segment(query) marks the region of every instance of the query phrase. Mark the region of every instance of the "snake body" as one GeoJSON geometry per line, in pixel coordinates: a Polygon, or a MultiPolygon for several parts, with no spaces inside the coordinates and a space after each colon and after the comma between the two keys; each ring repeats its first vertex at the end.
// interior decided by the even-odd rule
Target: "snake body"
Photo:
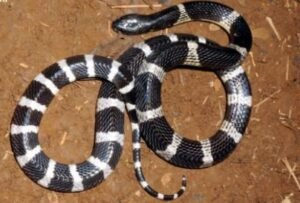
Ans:
{"type": "MultiPolygon", "coordinates": [[[[66,85],[77,80],[94,77],[105,79],[112,82],[117,85],[123,85],[125,79],[124,74],[119,71],[120,63],[103,57],[90,55],[80,55],[61,60],[47,68],[32,81],[21,98],[15,110],[11,126],[11,144],[16,159],[18,163],[27,176],[42,186],[56,191],[65,192],[75,192],[85,190],[95,186],[110,174],[118,162],[121,152],[123,144],[123,135],[124,103],[117,100],[111,97],[107,98],[104,93],[98,101],[99,106],[96,118],[97,123],[106,123],[107,125],[96,125],[96,129],[95,142],[91,156],[84,162],[77,164],[63,164],[49,158],[42,150],[38,140],[38,135],[39,125],[43,115],[51,101],[61,88],[66,85]]],[[[132,78],[129,74],[127,78],[132,78]]]]}
{"type": "Polygon", "coordinates": [[[134,164],[137,178],[144,189],[151,195],[159,199],[170,200],[178,198],[185,190],[186,181],[183,177],[181,189],[172,195],[165,195],[154,190],[146,181],[142,172],[140,156],[140,141],[142,137],[150,148],[163,159],[177,166],[188,168],[197,168],[208,167],[225,159],[233,150],[242,137],[249,119],[251,108],[251,92],[247,77],[240,64],[251,47],[251,32],[245,20],[235,11],[228,7],[218,3],[202,1],[184,3],[147,16],[132,14],[120,18],[113,23],[113,29],[126,34],[138,34],[173,26],[182,23],[195,20],[209,21],[219,25],[229,34],[229,47],[222,47],[216,43],[201,37],[181,34],[156,37],[137,44],[127,50],[117,61],[91,55],[80,55],[61,60],[47,68],[33,80],[21,98],[17,106],[12,120],[11,131],[11,143],[13,152],[18,163],[27,176],[37,183],[52,190],[64,192],[74,192],[81,191],[94,187],[106,178],[114,169],[119,159],[122,149],[124,136],[123,131],[124,101],[131,121],[133,133],[133,146],[134,164]],[[38,141],[38,128],[43,115],[53,98],[62,87],[76,80],[85,78],[99,78],[105,80],[100,90],[97,105],[95,142],[92,154],[85,162],[77,164],[62,164],[50,159],[42,150],[38,141]],[[214,71],[224,84],[227,97],[227,104],[224,120],[220,128],[215,135],[208,139],[201,141],[190,140],[182,137],[175,133],[164,118],[161,106],[160,89],[165,72],[179,66],[189,66],[214,71]]]}

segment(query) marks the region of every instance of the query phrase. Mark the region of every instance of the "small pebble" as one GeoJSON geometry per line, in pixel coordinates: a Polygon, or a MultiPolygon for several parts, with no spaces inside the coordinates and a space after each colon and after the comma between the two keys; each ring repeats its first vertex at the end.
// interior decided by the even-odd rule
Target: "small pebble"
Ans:
{"type": "Polygon", "coordinates": [[[140,190],[137,190],[135,193],[136,196],[139,197],[141,196],[141,194],[140,190]]]}
{"type": "Polygon", "coordinates": [[[78,105],[76,107],[75,105],[75,109],[78,111],[81,111],[82,110],[82,106],[78,105]]]}

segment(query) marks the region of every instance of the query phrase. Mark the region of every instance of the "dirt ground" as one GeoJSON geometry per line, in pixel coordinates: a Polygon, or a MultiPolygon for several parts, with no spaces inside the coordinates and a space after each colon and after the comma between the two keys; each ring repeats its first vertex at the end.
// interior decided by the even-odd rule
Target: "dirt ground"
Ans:
{"type": "MultiPolygon", "coordinates": [[[[143,145],[142,162],[146,177],[156,190],[166,193],[176,192],[180,184],[181,175],[185,174],[188,179],[188,188],[184,195],[174,202],[255,202],[259,203],[272,202],[300,202],[300,188],[296,183],[300,176],[300,25],[300,5],[298,0],[225,0],[221,2],[234,8],[246,18],[252,28],[254,39],[252,53],[244,64],[252,85],[254,106],[251,120],[243,140],[229,158],[216,166],[200,170],[188,170],[175,167],[161,160],[143,145]]],[[[43,69],[54,62],[65,57],[85,53],[93,53],[116,57],[128,46],[143,39],[160,33],[152,33],[145,36],[129,37],[122,39],[110,30],[110,22],[117,17],[130,12],[150,13],[161,8],[113,9],[112,5],[131,4],[130,0],[116,1],[85,0],[79,1],[72,0],[56,1],[32,0],[0,0],[0,57],[1,61],[0,80],[0,202],[24,202],[58,203],[71,202],[113,202],[128,203],[139,202],[159,202],[144,192],[139,185],[135,177],[133,168],[130,126],[127,118],[125,123],[126,127],[125,147],[117,169],[103,183],[88,191],[72,194],[67,194],[52,192],[37,185],[24,175],[18,166],[11,151],[9,137],[9,127],[13,112],[19,98],[32,79],[43,69]]],[[[42,122],[39,140],[43,148],[50,157],[65,163],[76,163],[84,160],[90,155],[93,144],[95,102],[101,81],[85,81],[66,86],[53,101],[42,122]]],[[[163,87],[163,106],[168,120],[177,131],[187,137],[195,139],[202,139],[210,136],[217,130],[225,107],[224,90],[215,75],[211,73],[188,70],[176,70],[167,74],[163,87]]],[[[172,28],[167,32],[180,32],[200,34],[224,44],[227,40],[226,35],[219,29],[206,23],[194,22],[172,28]]],[[[158,3],[158,1],[139,1],[135,4],[158,3]]],[[[180,1],[167,1],[167,4],[176,4],[180,1]]]]}

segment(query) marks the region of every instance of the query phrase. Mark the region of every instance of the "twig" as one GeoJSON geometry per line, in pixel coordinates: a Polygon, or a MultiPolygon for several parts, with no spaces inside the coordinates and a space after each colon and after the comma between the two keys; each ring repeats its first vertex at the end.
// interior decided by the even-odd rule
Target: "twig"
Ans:
{"type": "Polygon", "coordinates": [[[132,9],[137,8],[161,8],[162,6],[162,4],[153,4],[149,5],[145,4],[139,4],[135,5],[119,5],[111,6],[112,9],[129,9],[134,8],[132,9]]]}
{"type": "Polygon", "coordinates": [[[253,106],[254,108],[258,108],[259,107],[266,102],[272,98],[272,97],[281,92],[281,89],[279,89],[264,99],[253,106]]]}
{"type": "Polygon", "coordinates": [[[279,116],[279,120],[282,125],[292,131],[295,136],[296,142],[296,143],[300,143],[299,137],[300,135],[300,126],[299,128],[297,124],[292,118],[292,110],[290,107],[288,114],[286,114],[280,111],[280,108],[278,112],[279,116]]]}
{"type": "Polygon", "coordinates": [[[203,105],[205,105],[209,97],[210,96],[206,96],[203,101],[202,104],[203,105]]]}
{"type": "Polygon", "coordinates": [[[66,138],[68,134],[66,131],[63,133],[63,136],[59,144],[62,145],[65,143],[66,138]]]}
{"type": "Polygon", "coordinates": [[[9,157],[7,156],[14,154],[10,151],[8,150],[6,151],[5,152],[5,153],[3,157],[2,156],[2,161],[4,161],[9,157]]]}
{"type": "Polygon", "coordinates": [[[286,41],[287,43],[287,38],[284,38],[281,44],[281,51],[283,51],[285,47],[286,41]]]}
{"type": "Polygon", "coordinates": [[[254,59],[253,52],[249,52],[250,57],[252,65],[254,66],[252,67],[256,67],[256,64],[254,59]]]}
{"type": "Polygon", "coordinates": [[[247,74],[250,75],[251,71],[251,66],[250,64],[247,68],[247,74]]]}
{"type": "Polygon", "coordinates": [[[179,74],[180,84],[183,86],[185,86],[185,82],[184,77],[180,71],[179,74]]]}
{"type": "Polygon", "coordinates": [[[259,122],[262,120],[259,118],[258,118],[253,117],[249,120],[259,122]]]}
{"type": "Polygon", "coordinates": [[[292,119],[292,110],[294,110],[290,107],[289,109],[288,116],[289,119],[292,119]]]}
{"type": "Polygon", "coordinates": [[[25,63],[19,63],[20,66],[25,69],[30,68],[28,67],[30,66],[25,63]]]}
{"type": "Polygon", "coordinates": [[[40,24],[45,27],[51,27],[49,25],[41,21],[40,20],[40,24]]]}
{"type": "Polygon", "coordinates": [[[108,31],[110,36],[113,37],[113,33],[111,27],[112,22],[109,20],[108,21],[108,31]]]}
{"type": "Polygon", "coordinates": [[[267,16],[266,19],[272,29],[276,36],[279,41],[281,41],[281,39],[280,35],[275,26],[272,19],[271,18],[267,16]]]}
{"type": "Polygon", "coordinates": [[[288,55],[287,59],[286,70],[285,78],[287,82],[289,79],[289,68],[290,60],[288,55]]]}
{"type": "MultiPolygon", "coordinates": [[[[292,168],[292,171],[295,172],[297,168],[297,164],[295,162],[292,168]]],[[[288,179],[290,180],[292,176],[290,173],[288,179]]]]}
{"type": "Polygon", "coordinates": [[[288,170],[290,174],[293,178],[299,190],[300,190],[300,184],[291,166],[290,165],[290,164],[287,159],[286,157],[282,159],[283,164],[284,163],[288,170]]]}

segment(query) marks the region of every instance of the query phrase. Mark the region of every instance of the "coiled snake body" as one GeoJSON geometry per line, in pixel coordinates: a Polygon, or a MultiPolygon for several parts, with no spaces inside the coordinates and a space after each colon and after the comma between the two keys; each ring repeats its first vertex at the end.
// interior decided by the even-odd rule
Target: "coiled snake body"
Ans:
{"type": "Polygon", "coordinates": [[[14,154],[18,163],[27,176],[42,186],[56,191],[67,192],[82,191],[93,187],[106,178],[114,169],[119,159],[122,149],[124,136],[123,125],[125,102],[131,121],[133,133],[133,152],[136,175],[144,190],[156,198],[167,200],[177,199],[184,191],[186,182],[183,177],[181,189],[176,193],[169,195],[165,195],[152,189],[143,176],[140,158],[140,142],[141,136],[150,148],[163,159],[177,166],[188,168],[201,168],[210,166],[224,160],[233,150],[242,137],[249,119],[251,107],[251,92],[247,77],[243,69],[240,65],[250,48],[252,43],[251,32],[246,22],[237,12],[226,6],[214,2],[196,1],[181,4],[147,16],[132,14],[120,18],[113,23],[113,29],[126,34],[137,34],[173,26],[182,23],[195,20],[201,20],[215,23],[222,27],[229,35],[229,47],[222,47],[216,43],[201,37],[183,34],[173,34],[166,36],[159,36],[135,45],[127,50],[117,61],[94,55],[80,55],[61,60],[47,68],[32,81],[17,105],[12,121],[11,130],[11,143],[14,154]],[[77,164],[62,164],[50,159],[42,150],[38,141],[38,128],[43,115],[52,99],[63,86],[77,80],[85,78],[99,78],[105,80],[100,90],[97,105],[95,142],[92,154],[85,162],[77,164]],[[220,128],[214,136],[201,142],[183,138],[172,130],[163,115],[160,96],[161,83],[166,72],[178,66],[190,66],[196,69],[203,69],[215,72],[224,85],[227,101],[225,116],[220,128]]]}

